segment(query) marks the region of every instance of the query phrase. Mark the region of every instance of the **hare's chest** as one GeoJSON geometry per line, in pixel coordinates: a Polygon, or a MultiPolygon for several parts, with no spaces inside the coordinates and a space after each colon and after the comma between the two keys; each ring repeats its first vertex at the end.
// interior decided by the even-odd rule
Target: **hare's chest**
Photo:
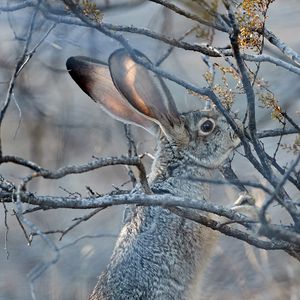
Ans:
{"type": "Polygon", "coordinates": [[[182,177],[170,177],[163,180],[156,180],[151,184],[151,188],[154,193],[161,194],[171,194],[175,196],[182,197],[186,197],[190,199],[197,200],[208,200],[209,194],[209,188],[207,185],[203,184],[196,180],[189,180],[189,177],[183,174],[182,177]]]}

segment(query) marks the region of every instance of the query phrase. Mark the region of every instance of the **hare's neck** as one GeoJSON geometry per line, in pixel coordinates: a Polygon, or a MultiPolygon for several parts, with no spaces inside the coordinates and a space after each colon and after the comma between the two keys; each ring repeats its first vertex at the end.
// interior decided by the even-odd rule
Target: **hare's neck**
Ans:
{"type": "Polygon", "coordinates": [[[171,145],[167,143],[163,143],[158,149],[149,177],[150,184],[154,193],[169,193],[177,196],[188,197],[192,199],[196,199],[207,200],[209,195],[209,185],[201,182],[201,177],[206,179],[211,177],[214,171],[200,166],[188,158],[182,150],[182,152],[177,149],[173,149],[171,145]]]}

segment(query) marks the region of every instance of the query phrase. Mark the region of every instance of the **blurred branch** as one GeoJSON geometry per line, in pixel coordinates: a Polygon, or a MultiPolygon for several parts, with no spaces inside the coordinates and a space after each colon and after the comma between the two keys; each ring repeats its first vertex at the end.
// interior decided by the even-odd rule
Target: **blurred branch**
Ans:
{"type": "Polygon", "coordinates": [[[0,5],[0,11],[6,12],[10,12],[17,11],[23,9],[27,7],[31,7],[36,6],[36,1],[32,0],[24,0],[17,3],[6,5],[0,5]]]}
{"type": "Polygon", "coordinates": [[[181,179],[185,179],[189,181],[195,181],[199,182],[208,183],[215,185],[232,185],[238,187],[241,191],[246,192],[245,186],[256,188],[261,190],[267,193],[268,194],[272,194],[271,190],[266,187],[262,184],[249,181],[243,181],[238,179],[237,176],[235,179],[233,176],[234,173],[229,174],[228,170],[225,172],[224,168],[223,171],[221,170],[222,173],[228,175],[224,178],[226,178],[226,180],[220,180],[195,177],[188,176],[186,177],[181,177],[181,179]]]}
{"type": "MultiPolygon", "coordinates": [[[[28,51],[29,47],[32,37],[34,26],[35,20],[37,16],[38,11],[39,1],[37,6],[32,16],[25,43],[22,54],[16,65],[16,66],[10,80],[9,85],[7,92],[6,98],[0,112],[0,133],[1,131],[2,123],[6,112],[11,101],[13,93],[17,78],[25,66],[30,60],[40,46],[55,27],[55,24],[51,26],[43,37],[36,44],[31,51],[28,51]]],[[[2,157],[2,151],[1,136],[1,132],[0,134],[0,160],[2,157]]]]}
{"type": "Polygon", "coordinates": [[[100,233],[102,234],[88,235],[84,235],[67,244],[60,247],[59,250],[62,250],[69,247],[73,246],[79,242],[85,239],[105,238],[116,238],[119,236],[116,234],[105,234],[100,233]]]}
{"type": "MultiPolygon", "coordinates": [[[[175,47],[176,46],[172,46],[170,47],[169,47],[165,53],[165,54],[162,55],[156,63],[156,66],[159,66],[168,58],[175,47]]],[[[186,37],[196,30],[199,27],[195,26],[197,27],[193,27],[187,31],[180,37],[176,40],[179,42],[180,42],[186,37]]]]}
{"type": "Polygon", "coordinates": [[[205,25],[209,27],[212,27],[222,32],[228,32],[228,28],[225,28],[223,23],[222,25],[220,24],[207,21],[197,15],[196,15],[184,10],[173,4],[168,1],[162,0],[151,0],[149,1],[154,2],[168,8],[169,9],[175,12],[176,14],[181,15],[189,19],[197,22],[203,25],[205,25]]]}
{"type": "MultiPolygon", "coordinates": [[[[33,55],[28,55],[28,51],[29,43],[30,43],[33,32],[33,28],[35,19],[37,15],[38,10],[37,7],[32,15],[27,35],[25,40],[25,44],[20,58],[17,62],[16,66],[9,82],[9,85],[4,103],[0,111],[0,132],[2,127],[2,122],[3,120],[8,107],[11,101],[16,79],[21,71],[28,62],[32,56],[33,55]]],[[[1,137],[1,133],[0,135],[0,157],[2,157],[2,150],[1,137]]]]}
{"type": "MultiPolygon", "coordinates": [[[[265,202],[261,208],[260,213],[260,219],[263,226],[268,227],[268,222],[266,216],[266,212],[268,208],[275,199],[280,197],[280,191],[288,179],[291,173],[293,172],[300,161],[300,153],[297,158],[292,164],[286,172],[285,172],[283,177],[279,183],[269,199],[265,201],[265,202]]],[[[292,211],[299,219],[299,213],[295,207],[296,206],[292,205],[286,209],[288,209],[288,211],[292,211]]],[[[290,203],[285,204],[286,205],[290,203]]]]}

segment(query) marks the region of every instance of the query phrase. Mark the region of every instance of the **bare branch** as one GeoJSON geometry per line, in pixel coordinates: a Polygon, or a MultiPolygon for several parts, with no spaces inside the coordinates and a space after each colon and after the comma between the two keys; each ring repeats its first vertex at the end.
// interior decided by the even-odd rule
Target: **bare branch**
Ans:
{"type": "Polygon", "coordinates": [[[300,66],[300,55],[285,43],[280,40],[276,35],[267,29],[265,27],[264,33],[263,31],[264,36],[269,42],[275,46],[286,56],[299,66],[300,66]]]}
{"type": "Polygon", "coordinates": [[[244,60],[248,61],[257,62],[267,62],[271,63],[275,65],[283,68],[290,72],[292,72],[298,75],[300,75],[300,68],[284,61],[284,60],[268,55],[264,54],[255,55],[245,54],[241,54],[241,56],[244,60]]]}
{"type": "Polygon", "coordinates": [[[88,220],[94,216],[99,212],[106,208],[107,207],[101,207],[94,210],[90,213],[86,215],[76,219],[74,220],[77,221],[62,231],[59,240],[63,240],[61,239],[69,232],[83,222],[87,221],[88,220]]]}
{"type": "Polygon", "coordinates": [[[257,138],[262,138],[273,137],[287,135],[299,133],[299,130],[296,128],[292,128],[288,129],[284,128],[276,128],[278,129],[265,130],[257,133],[257,138]]]}
{"type": "Polygon", "coordinates": [[[132,165],[137,167],[139,171],[140,180],[141,184],[144,189],[146,193],[152,193],[148,185],[145,169],[139,157],[124,157],[126,156],[118,157],[111,157],[99,159],[98,158],[88,163],[80,165],[74,165],[66,166],[54,171],[47,170],[30,161],[18,157],[12,156],[3,156],[1,162],[4,163],[14,163],[28,167],[37,172],[32,175],[34,177],[38,177],[40,176],[47,179],[58,179],[70,174],[76,174],[83,173],[94,170],[101,167],[116,165],[132,165]]]}
{"type": "MultiPolygon", "coordinates": [[[[250,224],[254,221],[240,214],[233,210],[218,205],[214,205],[205,201],[195,200],[188,198],[183,198],[174,196],[167,194],[154,195],[140,194],[136,194],[114,195],[115,196],[106,195],[101,197],[76,199],[73,198],[63,197],[37,196],[30,193],[23,193],[20,195],[22,202],[42,206],[57,208],[73,208],[77,209],[106,207],[114,205],[133,204],[150,206],[157,205],[162,206],[167,208],[179,206],[179,207],[196,209],[216,214],[222,216],[241,224],[250,224]]],[[[212,228],[222,231],[218,229],[223,227],[213,222],[212,228]]],[[[232,231],[232,236],[239,238],[240,237],[235,235],[234,231],[232,231]]],[[[269,242],[270,246],[274,242],[269,242]]],[[[297,241],[294,242],[298,245],[297,241]]],[[[255,246],[259,246],[259,242],[258,244],[255,246]]],[[[280,248],[284,249],[285,247],[280,248]]]]}
{"type": "Polygon", "coordinates": [[[241,240],[245,241],[249,244],[262,249],[269,250],[276,250],[280,249],[285,250],[290,248],[291,244],[283,242],[278,242],[274,241],[270,242],[268,241],[260,240],[255,236],[246,232],[240,230],[229,226],[214,220],[206,216],[201,215],[190,210],[181,210],[177,208],[170,208],[170,211],[178,215],[192,220],[196,222],[218,231],[228,236],[237,237],[241,240]]]}

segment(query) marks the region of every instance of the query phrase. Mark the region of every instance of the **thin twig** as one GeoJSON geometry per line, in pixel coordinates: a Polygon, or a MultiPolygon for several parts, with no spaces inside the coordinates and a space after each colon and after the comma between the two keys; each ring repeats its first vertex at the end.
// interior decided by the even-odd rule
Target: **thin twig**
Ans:
{"type": "Polygon", "coordinates": [[[18,214],[14,209],[13,211],[15,216],[19,224],[21,229],[22,229],[22,233],[23,232],[29,246],[31,243],[31,241],[29,233],[28,235],[27,232],[18,214]]]}
{"type": "Polygon", "coordinates": [[[88,220],[94,216],[99,212],[105,209],[107,207],[101,207],[96,209],[95,209],[91,212],[88,214],[76,219],[76,222],[74,223],[70,226],[63,230],[59,239],[60,240],[69,232],[83,222],[87,221],[88,220]]]}
{"type": "MultiPolygon", "coordinates": [[[[272,194],[271,197],[266,200],[262,206],[259,214],[261,222],[263,226],[267,226],[268,222],[266,216],[266,212],[268,208],[271,204],[277,197],[278,200],[278,196],[280,191],[288,179],[291,173],[293,172],[300,161],[300,153],[297,158],[285,173],[283,177],[272,194]]],[[[292,210],[295,215],[299,218],[300,214],[298,212],[297,214],[297,210],[296,206],[292,206],[288,211],[292,210]]]]}
{"type": "Polygon", "coordinates": [[[6,206],[6,205],[2,199],[2,203],[4,210],[4,224],[5,228],[4,245],[4,249],[6,253],[6,257],[8,261],[9,257],[9,253],[7,244],[8,240],[8,236],[9,230],[7,214],[8,214],[8,210],[6,206]]]}

